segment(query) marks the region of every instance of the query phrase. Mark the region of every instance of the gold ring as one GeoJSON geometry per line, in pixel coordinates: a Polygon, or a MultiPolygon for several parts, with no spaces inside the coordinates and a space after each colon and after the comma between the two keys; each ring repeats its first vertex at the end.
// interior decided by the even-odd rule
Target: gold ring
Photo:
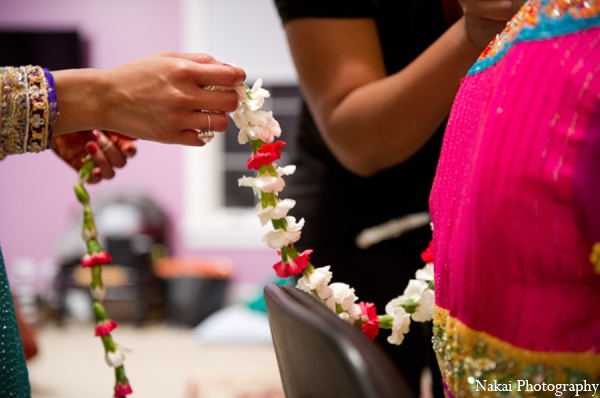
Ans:
{"type": "Polygon", "coordinates": [[[208,126],[207,130],[209,131],[213,130],[211,128],[211,120],[210,115],[207,111],[206,114],[207,118],[208,126]]]}
{"type": "Polygon", "coordinates": [[[103,152],[104,152],[113,146],[113,142],[110,140],[108,140],[108,141],[105,145],[101,146],[102,153],[103,152]]]}
{"type": "Polygon", "coordinates": [[[203,112],[206,114],[208,127],[205,129],[200,129],[199,133],[198,134],[198,139],[206,143],[210,142],[214,137],[214,133],[211,130],[211,121],[210,114],[207,112],[203,112]]]}

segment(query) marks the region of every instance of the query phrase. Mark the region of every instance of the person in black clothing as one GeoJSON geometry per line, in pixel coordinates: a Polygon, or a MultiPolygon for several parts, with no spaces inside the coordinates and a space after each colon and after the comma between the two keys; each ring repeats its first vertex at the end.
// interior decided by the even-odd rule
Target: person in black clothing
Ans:
{"type": "MultiPolygon", "coordinates": [[[[291,214],[306,221],[301,239],[295,245],[299,250],[314,249],[310,262],[317,266],[332,265],[333,281],[348,283],[355,288],[360,301],[374,302],[379,314],[383,313],[386,303],[402,293],[408,282],[424,264],[420,257],[432,238],[428,218],[428,199],[441,146],[445,122],[461,79],[487,45],[517,10],[524,1],[468,0],[463,2],[432,0],[407,1],[377,0],[275,0],[298,74],[303,103],[297,139],[292,145],[291,162],[297,166],[295,174],[287,178],[285,195],[298,201],[291,214]],[[420,221],[399,237],[384,239],[365,248],[357,247],[356,238],[363,230],[394,220],[410,220],[415,215],[420,221]]],[[[426,365],[432,369],[435,396],[443,396],[440,374],[431,345],[430,325],[413,324],[412,329],[401,346],[388,344],[386,331],[381,332],[377,340],[394,361],[418,396],[420,390],[421,373],[426,365]]]]}

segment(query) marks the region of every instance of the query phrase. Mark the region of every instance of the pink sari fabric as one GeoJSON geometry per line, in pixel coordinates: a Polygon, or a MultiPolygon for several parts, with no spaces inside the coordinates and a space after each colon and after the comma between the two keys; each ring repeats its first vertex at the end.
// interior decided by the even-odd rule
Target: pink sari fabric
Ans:
{"type": "MultiPolygon", "coordinates": [[[[430,201],[434,232],[434,250],[436,305],[434,321],[434,344],[449,393],[455,396],[496,396],[499,383],[514,392],[525,383],[600,383],[600,278],[590,260],[593,245],[600,242],[600,28],[592,24],[572,31],[533,40],[514,41],[492,64],[467,76],[463,81],[451,113],[430,201]]],[[[560,1],[537,1],[534,6],[539,8],[560,1]]],[[[554,392],[534,392],[535,396],[555,396],[554,392]]]]}

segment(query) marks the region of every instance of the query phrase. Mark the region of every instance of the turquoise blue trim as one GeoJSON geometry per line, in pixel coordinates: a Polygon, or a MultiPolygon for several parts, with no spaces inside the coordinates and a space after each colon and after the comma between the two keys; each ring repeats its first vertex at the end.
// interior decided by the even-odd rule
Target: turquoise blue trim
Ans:
{"type": "MultiPolygon", "coordinates": [[[[466,74],[470,75],[478,73],[490,67],[500,60],[509,49],[515,44],[520,42],[551,39],[555,37],[572,33],[581,30],[589,29],[600,26],[600,14],[586,18],[576,18],[569,14],[563,16],[559,18],[552,18],[542,12],[539,16],[539,22],[534,26],[528,25],[523,27],[522,29],[512,41],[505,43],[503,48],[494,56],[485,58],[476,62],[466,74]]],[[[549,0],[541,2],[543,6],[546,6],[549,0]]]]}

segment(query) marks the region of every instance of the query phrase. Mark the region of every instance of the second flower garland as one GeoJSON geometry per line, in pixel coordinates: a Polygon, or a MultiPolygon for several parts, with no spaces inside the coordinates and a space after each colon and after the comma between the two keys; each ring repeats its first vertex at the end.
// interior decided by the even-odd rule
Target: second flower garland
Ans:
{"type": "Polygon", "coordinates": [[[274,162],[280,159],[285,142],[275,140],[281,136],[281,128],[271,113],[261,110],[266,98],[270,96],[269,92],[262,88],[262,80],[258,79],[252,88],[245,85],[238,87],[239,106],[231,116],[239,131],[238,140],[240,144],[251,144],[252,154],[247,163],[247,169],[256,171],[256,176],[252,177],[243,176],[238,182],[240,186],[251,187],[259,200],[256,209],[259,220],[264,227],[270,222],[273,228],[262,238],[269,247],[277,250],[282,259],[273,266],[278,277],[285,278],[302,274],[295,287],[311,294],[347,322],[361,328],[370,339],[374,339],[381,329],[391,329],[391,334],[387,340],[392,344],[401,344],[405,335],[409,330],[411,320],[422,322],[432,320],[434,300],[432,250],[431,245],[423,252],[422,257],[426,265],[422,270],[417,271],[415,278],[410,281],[403,294],[392,300],[386,305],[385,314],[378,315],[373,303],[359,302],[354,289],[345,283],[332,281],[333,276],[329,265],[317,268],[310,262],[311,249],[300,253],[293,246],[300,238],[305,219],[297,220],[287,214],[295,205],[294,199],[280,199],[279,194],[285,187],[284,176],[293,174],[296,168],[292,165],[280,167],[274,162]]]}

